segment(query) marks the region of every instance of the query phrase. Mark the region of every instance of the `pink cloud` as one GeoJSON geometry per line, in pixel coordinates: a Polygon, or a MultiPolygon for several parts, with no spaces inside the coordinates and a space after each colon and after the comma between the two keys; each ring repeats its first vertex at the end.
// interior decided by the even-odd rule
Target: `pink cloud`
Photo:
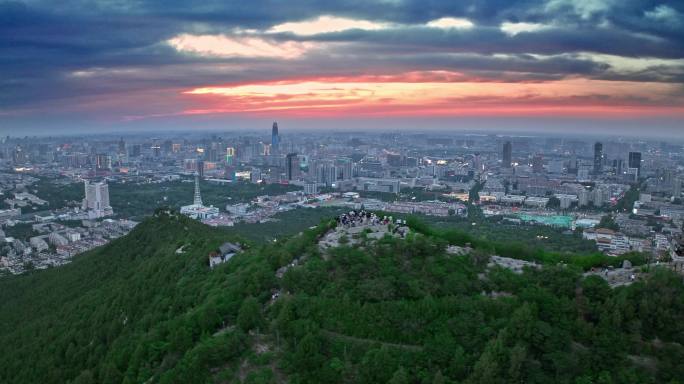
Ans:
{"type": "Polygon", "coordinates": [[[684,116],[684,103],[675,84],[651,82],[610,81],[575,78],[543,82],[506,82],[471,79],[458,72],[442,71],[413,71],[397,74],[373,74],[350,76],[291,78],[274,81],[207,86],[186,90],[182,94],[191,106],[180,113],[185,115],[212,114],[282,115],[299,117],[382,116],[616,116],[684,116]]]}

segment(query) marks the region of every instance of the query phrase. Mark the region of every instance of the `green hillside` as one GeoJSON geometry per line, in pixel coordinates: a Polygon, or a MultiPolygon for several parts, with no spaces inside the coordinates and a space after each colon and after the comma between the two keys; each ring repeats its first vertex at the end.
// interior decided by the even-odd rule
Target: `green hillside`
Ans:
{"type": "Polygon", "coordinates": [[[254,243],[227,263],[210,270],[206,256],[223,242],[237,240],[228,232],[207,227],[179,215],[160,212],[140,225],[128,235],[56,269],[0,279],[0,383],[366,383],[679,383],[684,376],[684,286],[681,276],[657,269],[645,281],[612,290],[599,277],[582,278],[581,265],[556,266],[553,257],[542,270],[528,270],[520,276],[501,268],[487,269],[488,247],[483,243],[467,257],[445,253],[448,242],[457,243],[467,239],[416,225],[407,239],[387,238],[321,253],[316,241],[333,223],[328,221],[300,235],[266,243],[254,243]],[[296,261],[280,279],[275,271],[296,261]]]}

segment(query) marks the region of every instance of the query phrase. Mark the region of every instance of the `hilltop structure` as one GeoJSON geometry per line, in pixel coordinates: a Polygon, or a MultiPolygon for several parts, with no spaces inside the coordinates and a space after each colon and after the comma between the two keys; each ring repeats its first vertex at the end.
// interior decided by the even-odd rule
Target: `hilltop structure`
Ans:
{"type": "Polygon", "coordinates": [[[202,201],[199,183],[199,176],[197,173],[195,176],[195,188],[194,195],[193,204],[184,206],[182,206],[180,212],[182,214],[194,219],[204,220],[205,219],[209,219],[217,217],[219,213],[219,209],[215,207],[211,206],[208,207],[204,206],[202,201]]]}

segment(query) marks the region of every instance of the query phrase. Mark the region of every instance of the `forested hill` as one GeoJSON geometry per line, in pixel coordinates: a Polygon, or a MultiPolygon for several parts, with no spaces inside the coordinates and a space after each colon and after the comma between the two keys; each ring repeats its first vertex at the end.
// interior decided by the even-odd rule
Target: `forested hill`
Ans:
{"type": "Polygon", "coordinates": [[[447,243],[462,241],[416,225],[406,239],[387,237],[374,241],[362,236],[352,244],[321,251],[316,241],[334,222],[326,222],[300,235],[266,244],[252,244],[243,252],[211,271],[206,256],[231,236],[177,215],[160,213],[142,223],[128,235],[78,258],[65,267],[0,279],[0,383],[378,383],[681,383],[684,373],[684,285],[681,276],[657,269],[633,285],[612,289],[599,277],[582,278],[582,270],[570,263],[516,274],[504,269],[487,267],[488,255],[485,245],[463,257],[446,252],[447,243]]]}

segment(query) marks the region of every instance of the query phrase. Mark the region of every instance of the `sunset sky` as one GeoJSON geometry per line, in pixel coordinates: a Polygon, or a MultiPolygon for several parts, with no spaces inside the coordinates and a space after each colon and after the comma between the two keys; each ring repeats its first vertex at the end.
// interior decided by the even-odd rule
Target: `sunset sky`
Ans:
{"type": "Polygon", "coordinates": [[[93,131],[178,128],[256,129],[271,120],[285,121],[294,128],[311,129],[333,120],[336,128],[364,129],[418,126],[426,128],[508,128],[600,130],[647,129],[669,135],[684,134],[684,2],[623,0],[469,1],[392,0],[336,1],[193,1],[85,0],[0,2],[0,133],[93,131]]]}

